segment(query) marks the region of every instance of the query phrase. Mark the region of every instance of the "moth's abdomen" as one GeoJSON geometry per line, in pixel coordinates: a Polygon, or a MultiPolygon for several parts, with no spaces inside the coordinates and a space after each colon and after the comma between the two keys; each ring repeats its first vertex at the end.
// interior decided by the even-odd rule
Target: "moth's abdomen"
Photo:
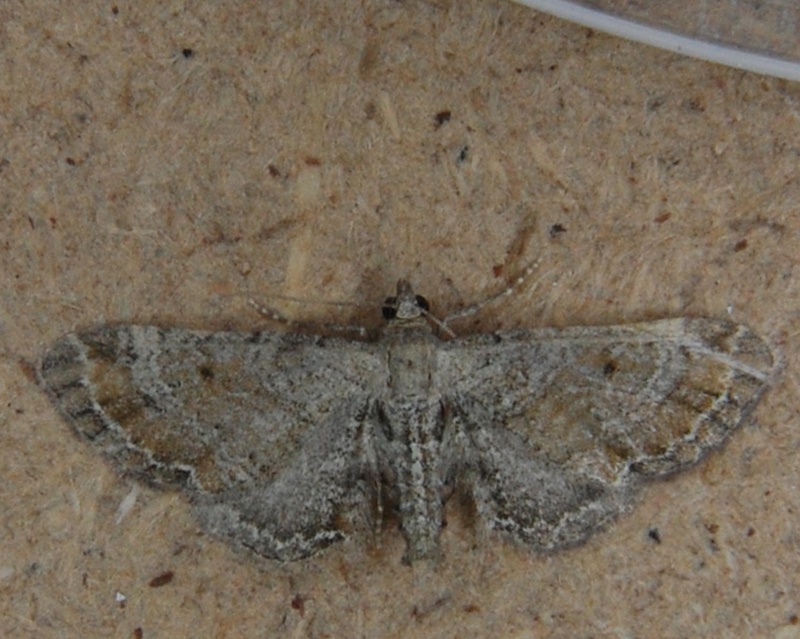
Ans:
{"type": "Polygon", "coordinates": [[[442,437],[444,417],[440,399],[435,396],[416,396],[391,399],[381,402],[379,413],[380,431],[377,435],[379,454],[390,480],[394,504],[402,532],[407,542],[406,561],[436,557],[439,552],[439,536],[443,521],[442,437]]]}

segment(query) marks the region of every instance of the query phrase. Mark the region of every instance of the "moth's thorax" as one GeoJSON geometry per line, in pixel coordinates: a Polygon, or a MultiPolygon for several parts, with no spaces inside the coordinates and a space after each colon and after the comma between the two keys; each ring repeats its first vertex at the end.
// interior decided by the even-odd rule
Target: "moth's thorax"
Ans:
{"type": "Polygon", "coordinates": [[[436,364],[436,349],[439,341],[424,318],[420,317],[410,320],[395,320],[386,327],[383,336],[383,341],[386,347],[387,364],[389,373],[388,386],[389,395],[403,396],[428,395],[436,364]]]}

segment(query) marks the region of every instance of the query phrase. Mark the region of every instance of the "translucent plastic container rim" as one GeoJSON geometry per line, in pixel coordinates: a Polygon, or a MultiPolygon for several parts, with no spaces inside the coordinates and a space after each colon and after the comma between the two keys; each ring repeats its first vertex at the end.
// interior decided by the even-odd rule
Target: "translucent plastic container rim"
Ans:
{"type": "Polygon", "coordinates": [[[582,25],[593,29],[638,42],[678,53],[737,68],[791,80],[800,80],[800,63],[783,58],[773,57],[730,46],[725,46],[702,40],[692,38],[608,14],[573,3],[560,0],[515,0],[521,4],[582,25]]]}

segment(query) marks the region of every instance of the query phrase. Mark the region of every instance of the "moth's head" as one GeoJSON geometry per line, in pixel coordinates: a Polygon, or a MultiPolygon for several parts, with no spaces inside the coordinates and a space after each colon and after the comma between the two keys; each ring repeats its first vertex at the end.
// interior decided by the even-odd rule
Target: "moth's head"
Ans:
{"type": "Polygon", "coordinates": [[[407,280],[402,279],[397,282],[397,291],[396,296],[387,298],[383,304],[382,311],[384,318],[388,320],[399,320],[404,321],[416,319],[425,316],[429,310],[429,303],[424,297],[415,294],[410,284],[407,280]]]}

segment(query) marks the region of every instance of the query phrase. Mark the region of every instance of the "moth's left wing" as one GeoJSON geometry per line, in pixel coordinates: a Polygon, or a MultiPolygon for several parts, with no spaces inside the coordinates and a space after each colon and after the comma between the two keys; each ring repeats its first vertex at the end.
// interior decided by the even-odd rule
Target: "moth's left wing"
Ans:
{"type": "Polygon", "coordinates": [[[119,470],[159,487],[180,489],[189,495],[205,528],[269,557],[295,560],[345,536],[344,521],[365,502],[360,478],[367,474],[364,430],[372,389],[385,375],[385,367],[373,343],[287,333],[206,332],[150,326],[106,326],[60,339],[43,358],[40,369],[41,380],[53,401],[75,430],[113,461],[119,470]]]}
{"type": "Polygon", "coordinates": [[[685,468],[722,443],[751,410],[766,387],[774,364],[767,344],[748,328],[723,319],[679,319],[619,326],[508,331],[453,340],[440,346],[437,374],[449,401],[454,429],[462,434],[460,455],[479,510],[492,527],[508,532],[535,548],[551,549],[579,542],[625,507],[637,477],[659,477],[685,468]]]}

